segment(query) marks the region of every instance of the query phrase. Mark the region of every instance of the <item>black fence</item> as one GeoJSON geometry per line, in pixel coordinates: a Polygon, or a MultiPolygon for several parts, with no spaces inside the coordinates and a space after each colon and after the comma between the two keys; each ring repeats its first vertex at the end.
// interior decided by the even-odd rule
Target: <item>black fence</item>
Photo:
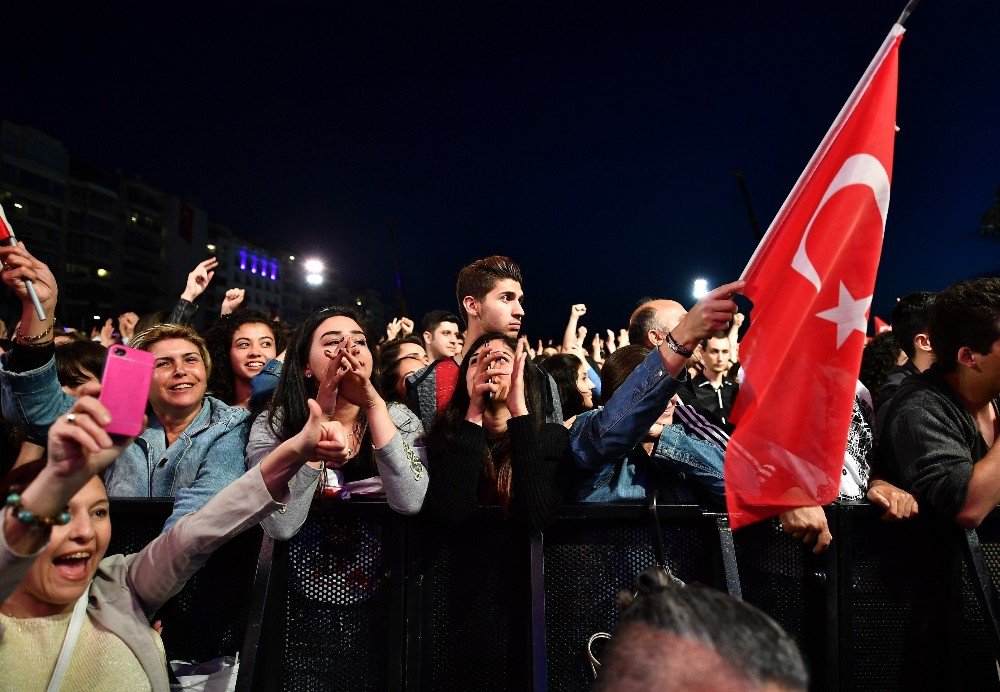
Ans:
{"type": "MultiPolygon", "coordinates": [[[[239,690],[586,690],[593,679],[585,648],[589,635],[614,628],[616,592],[631,586],[635,575],[655,561],[647,509],[637,505],[572,505],[543,535],[521,532],[491,507],[458,527],[394,514],[383,502],[317,504],[297,537],[277,544],[256,529],[219,551],[183,592],[161,610],[168,657],[201,660],[240,650],[239,690]]],[[[1000,567],[1000,513],[994,513],[976,534],[922,519],[901,523],[880,522],[877,509],[867,504],[838,503],[826,508],[835,542],[819,557],[768,521],[731,533],[726,518],[687,505],[657,508],[668,562],[682,580],[718,587],[765,610],[796,639],[809,665],[813,690],[1000,689],[995,651],[1000,650],[991,573],[1000,567]]],[[[116,501],[113,551],[134,551],[159,532],[170,503],[116,501]]]]}

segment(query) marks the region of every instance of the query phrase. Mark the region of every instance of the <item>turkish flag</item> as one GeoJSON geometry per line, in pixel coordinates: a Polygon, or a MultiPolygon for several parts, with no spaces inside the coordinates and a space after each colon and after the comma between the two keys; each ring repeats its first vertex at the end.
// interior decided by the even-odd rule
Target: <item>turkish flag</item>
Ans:
{"type": "Polygon", "coordinates": [[[734,529],[797,507],[827,504],[838,494],[853,401],[887,215],[893,158],[899,45],[904,29],[895,25],[779,211],[744,272],[747,286],[743,293],[753,302],[752,323],[740,347],[744,378],[732,412],[736,426],[726,450],[725,473],[727,504],[734,529]]]}
{"type": "Polygon", "coordinates": [[[880,334],[887,331],[891,331],[891,326],[881,318],[875,315],[874,320],[875,326],[875,330],[876,334],[880,334]]]}
{"type": "Polygon", "coordinates": [[[5,215],[2,205],[0,205],[0,241],[5,241],[14,235],[5,215]]]}

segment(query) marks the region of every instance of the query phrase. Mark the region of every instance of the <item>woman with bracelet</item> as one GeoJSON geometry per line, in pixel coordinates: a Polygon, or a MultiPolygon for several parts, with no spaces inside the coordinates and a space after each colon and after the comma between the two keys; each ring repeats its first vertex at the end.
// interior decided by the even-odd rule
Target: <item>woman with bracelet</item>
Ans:
{"type": "Polygon", "coordinates": [[[505,512],[530,529],[540,529],[553,520],[561,503],[557,483],[557,473],[570,465],[568,435],[563,425],[542,422],[542,382],[536,368],[525,368],[525,347],[502,333],[487,333],[476,339],[467,351],[459,371],[458,381],[467,384],[456,388],[451,400],[432,429],[427,443],[433,474],[427,500],[428,512],[454,522],[470,517],[479,505],[499,504],[505,512]]]}
{"type": "MultiPolygon", "coordinates": [[[[324,308],[308,316],[293,335],[270,406],[253,422],[246,450],[247,466],[256,465],[284,440],[296,435],[308,419],[307,399],[314,397],[321,405],[325,418],[336,432],[333,439],[318,446],[315,457],[296,474],[291,483],[292,499],[286,512],[271,517],[263,523],[266,532],[277,540],[287,540],[296,534],[305,521],[314,495],[347,499],[356,494],[384,495],[392,508],[405,515],[420,511],[427,488],[427,473],[420,458],[423,451],[423,429],[419,419],[402,404],[386,403],[372,382],[378,379],[362,318],[350,308],[324,308]]],[[[267,368],[274,369],[279,363],[270,361],[267,368]]]]}
{"type": "MultiPolygon", "coordinates": [[[[151,352],[155,359],[152,384],[149,393],[150,424],[136,442],[126,447],[104,476],[111,497],[174,497],[174,509],[164,528],[206,503],[214,494],[240,477],[245,470],[243,455],[249,422],[249,412],[205,395],[211,364],[203,339],[189,327],[173,324],[158,324],[132,337],[131,347],[151,352]]],[[[15,348],[0,361],[5,419],[25,427],[34,439],[42,440],[53,421],[72,407],[74,399],[59,388],[51,336],[51,322],[40,322],[25,289],[24,281],[32,280],[49,320],[54,313],[57,291],[55,281],[47,266],[29,254],[23,244],[15,247],[0,247],[0,255],[5,267],[0,278],[22,301],[22,319],[15,348]]]]}
{"type": "MultiPolygon", "coordinates": [[[[150,616],[182,587],[219,547],[280,507],[288,496],[287,483],[299,467],[332,432],[314,401],[309,404],[310,416],[302,430],[200,509],[188,515],[136,554],[104,557],[111,533],[107,494],[99,476],[133,440],[111,439],[105,429],[112,419],[102,404],[90,396],[83,396],[48,431],[48,459],[19,468],[0,484],[5,507],[0,513],[0,689],[42,689],[54,681],[56,689],[91,689],[112,683],[116,689],[169,690],[164,653],[158,634],[150,628],[150,616]],[[56,665],[65,649],[67,665],[56,665]]],[[[88,383],[83,391],[96,395],[101,386],[88,383]]]]}

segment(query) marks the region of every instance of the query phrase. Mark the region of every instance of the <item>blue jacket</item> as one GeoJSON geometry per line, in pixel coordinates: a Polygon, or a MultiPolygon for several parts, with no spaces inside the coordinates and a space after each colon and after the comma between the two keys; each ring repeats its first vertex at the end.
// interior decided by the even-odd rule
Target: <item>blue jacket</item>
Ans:
{"type": "MultiPolygon", "coordinates": [[[[205,397],[202,409],[185,431],[167,448],[164,430],[155,416],[150,415],[147,427],[106,471],[104,480],[110,497],[173,497],[175,502],[173,511],[165,525],[166,530],[181,517],[201,507],[219,491],[240,477],[245,471],[244,451],[249,430],[249,411],[229,406],[211,397],[205,397]]],[[[72,406],[76,399],[62,391],[57,379],[54,358],[40,368],[19,373],[6,371],[0,363],[2,382],[0,393],[4,419],[27,428],[34,439],[45,439],[49,426],[72,406]]]]}
{"type": "Polygon", "coordinates": [[[654,349],[615,392],[605,406],[579,414],[570,429],[570,443],[575,463],[583,476],[577,495],[578,501],[597,502],[645,499],[645,470],[640,468],[628,457],[633,449],[642,442],[650,428],[665,410],[671,398],[687,377],[686,371],[682,371],[681,379],[676,379],[668,373],[658,350],[654,349]]]}

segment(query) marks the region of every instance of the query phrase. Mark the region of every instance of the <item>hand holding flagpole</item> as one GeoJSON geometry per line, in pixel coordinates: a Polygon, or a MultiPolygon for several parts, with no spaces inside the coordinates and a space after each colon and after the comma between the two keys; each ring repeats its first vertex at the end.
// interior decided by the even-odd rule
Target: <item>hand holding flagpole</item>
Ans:
{"type": "MultiPolygon", "coordinates": [[[[12,227],[6,217],[1,204],[0,206],[0,242],[3,242],[12,247],[17,245],[17,240],[14,235],[12,227]]],[[[43,307],[40,301],[32,281],[25,279],[24,283],[28,294],[39,318],[43,322],[47,321],[47,317],[43,307]]]]}

